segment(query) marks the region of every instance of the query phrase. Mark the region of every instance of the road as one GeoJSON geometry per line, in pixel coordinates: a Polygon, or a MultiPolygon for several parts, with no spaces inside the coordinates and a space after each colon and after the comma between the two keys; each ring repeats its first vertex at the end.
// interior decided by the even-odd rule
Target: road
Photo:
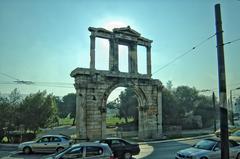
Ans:
{"type": "MultiPolygon", "coordinates": [[[[182,149],[189,147],[198,141],[200,139],[187,139],[189,140],[179,141],[160,142],[142,143],[140,145],[141,151],[139,155],[133,157],[136,159],[141,159],[139,158],[146,159],[173,159],[175,156],[176,152],[182,149]]],[[[27,155],[20,153],[13,149],[9,149],[2,150],[4,149],[0,148],[0,158],[5,159],[37,159],[44,155],[42,154],[35,154],[27,155]]]]}

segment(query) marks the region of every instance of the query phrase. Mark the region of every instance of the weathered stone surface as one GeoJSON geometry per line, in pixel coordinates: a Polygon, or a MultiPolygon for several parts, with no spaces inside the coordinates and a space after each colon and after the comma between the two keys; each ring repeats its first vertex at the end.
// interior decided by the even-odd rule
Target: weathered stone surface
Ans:
{"type": "Polygon", "coordinates": [[[76,113],[76,135],[81,138],[97,139],[105,137],[106,127],[106,106],[107,98],[114,89],[118,87],[128,87],[134,90],[138,99],[139,118],[138,131],[138,137],[142,139],[147,138],[159,138],[162,134],[162,85],[160,81],[151,78],[151,45],[152,41],[142,37],[139,33],[129,27],[113,29],[113,32],[107,30],[102,28],[96,28],[90,27],[89,30],[91,33],[90,55],[91,55],[90,69],[84,68],[77,68],[71,72],[71,76],[75,78],[75,85],[77,98],[76,113]],[[95,37],[97,37],[109,39],[110,43],[109,60],[109,71],[95,70],[95,37]],[[129,73],[118,71],[118,44],[128,45],[129,49],[129,73]],[[147,49],[147,74],[139,74],[137,71],[137,45],[144,45],[147,49]]]}

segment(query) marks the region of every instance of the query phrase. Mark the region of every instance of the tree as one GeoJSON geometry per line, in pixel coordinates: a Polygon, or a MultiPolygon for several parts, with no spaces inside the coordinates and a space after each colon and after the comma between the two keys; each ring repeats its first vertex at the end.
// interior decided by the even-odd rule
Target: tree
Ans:
{"type": "Polygon", "coordinates": [[[41,91],[37,92],[38,93],[28,95],[23,101],[20,106],[19,110],[20,114],[20,118],[19,119],[24,126],[26,130],[31,130],[35,133],[40,127],[44,128],[45,127],[52,126],[53,123],[57,122],[57,113],[56,104],[54,99],[52,95],[47,95],[46,91],[40,92],[41,91]]]}
{"type": "Polygon", "coordinates": [[[199,96],[197,104],[195,109],[194,110],[194,115],[200,115],[202,118],[203,127],[207,127],[212,126],[214,118],[214,116],[216,112],[214,110],[211,97],[201,96],[199,96]]]}
{"type": "Polygon", "coordinates": [[[194,88],[195,87],[191,88],[187,86],[178,86],[180,87],[176,87],[178,88],[173,92],[176,98],[178,107],[182,107],[182,108],[186,114],[187,113],[188,113],[194,110],[195,104],[196,100],[197,102],[198,96],[198,91],[194,88]]]}
{"type": "Polygon", "coordinates": [[[17,110],[21,101],[21,96],[19,91],[15,88],[10,94],[8,97],[4,97],[0,96],[0,117],[1,115],[0,126],[1,128],[6,127],[9,129],[15,129],[17,125],[18,126],[19,126],[18,115],[18,114],[17,110]]]}
{"type": "Polygon", "coordinates": [[[61,118],[65,118],[66,117],[70,114],[70,118],[71,118],[75,119],[73,120],[73,124],[72,124],[73,126],[75,122],[76,112],[76,94],[74,93],[70,93],[66,95],[62,98],[62,100],[59,99],[61,98],[55,98],[57,105],[58,109],[58,113],[61,118]]]}
{"type": "Polygon", "coordinates": [[[162,101],[163,121],[163,125],[180,125],[181,123],[181,119],[182,119],[184,115],[184,111],[181,106],[180,108],[177,104],[177,100],[175,96],[172,91],[165,88],[164,87],[162,94],[162,101]]]}
{"type": "Polygon", "coordinates": [[[128,88],[126,89],[124,90],[126,91],[121,92],[119,96],[120,101],[119,114],[120,117],[124,118],[126,123],[128,123],[128,119],[129,117],[133,117],[135,122],[138,123],[138,108],[137,110],[138,103],[137,98],[133,90],[128,88]]]}

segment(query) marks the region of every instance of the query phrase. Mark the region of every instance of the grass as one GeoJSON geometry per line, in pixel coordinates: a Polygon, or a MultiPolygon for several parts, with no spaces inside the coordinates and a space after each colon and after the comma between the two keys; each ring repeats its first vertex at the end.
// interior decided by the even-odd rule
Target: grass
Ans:
{"type": "Polygon", "coordinates": [[[72,125],[73,121],[73,118],[65,117],[67,118],[59,118],[59,125],[62,125],[60,126],[65,125],[72,125]]]}
{"type": "MultiPolygon", "coordinates": [[[[118,122],[118,124],[125,123],[125,119],[121,118],[121,119],[117,117],[109,117],[111,118],[107,118],[106,121],[106,125],[109,126],[115,126],[118,122]]],[[[128,118],[128,122],[134,121],[133,120],[133,118],[128,118]]]]}
{"type": "MultiPolygon", "coordinates": [[[[114,126],[117,124],[115,123],[122,124],[120,123],[125,123],[125,119],[121,118],[121,119],[117,117],[108,117],[110,118],[106,118],[106,125],[109,126],[114,126]]],[[[72,125],[73,119],[74,118],[65,117],[67,118],[59,118],[59,124],[60,126],[65,125],[72,125]]],[[[133,120],[133,118],[128,118],[128,122],[132,122],[133,120]]]]}

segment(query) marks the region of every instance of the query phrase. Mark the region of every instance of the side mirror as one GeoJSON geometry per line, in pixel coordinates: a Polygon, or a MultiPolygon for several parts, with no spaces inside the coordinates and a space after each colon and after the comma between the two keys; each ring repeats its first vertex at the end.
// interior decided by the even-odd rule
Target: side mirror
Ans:
{"type": "Polygon", "coordinates": [[[220,151],[220,148],[219,147],[215,147],[214,150],[215,151],[220,151]]]}

